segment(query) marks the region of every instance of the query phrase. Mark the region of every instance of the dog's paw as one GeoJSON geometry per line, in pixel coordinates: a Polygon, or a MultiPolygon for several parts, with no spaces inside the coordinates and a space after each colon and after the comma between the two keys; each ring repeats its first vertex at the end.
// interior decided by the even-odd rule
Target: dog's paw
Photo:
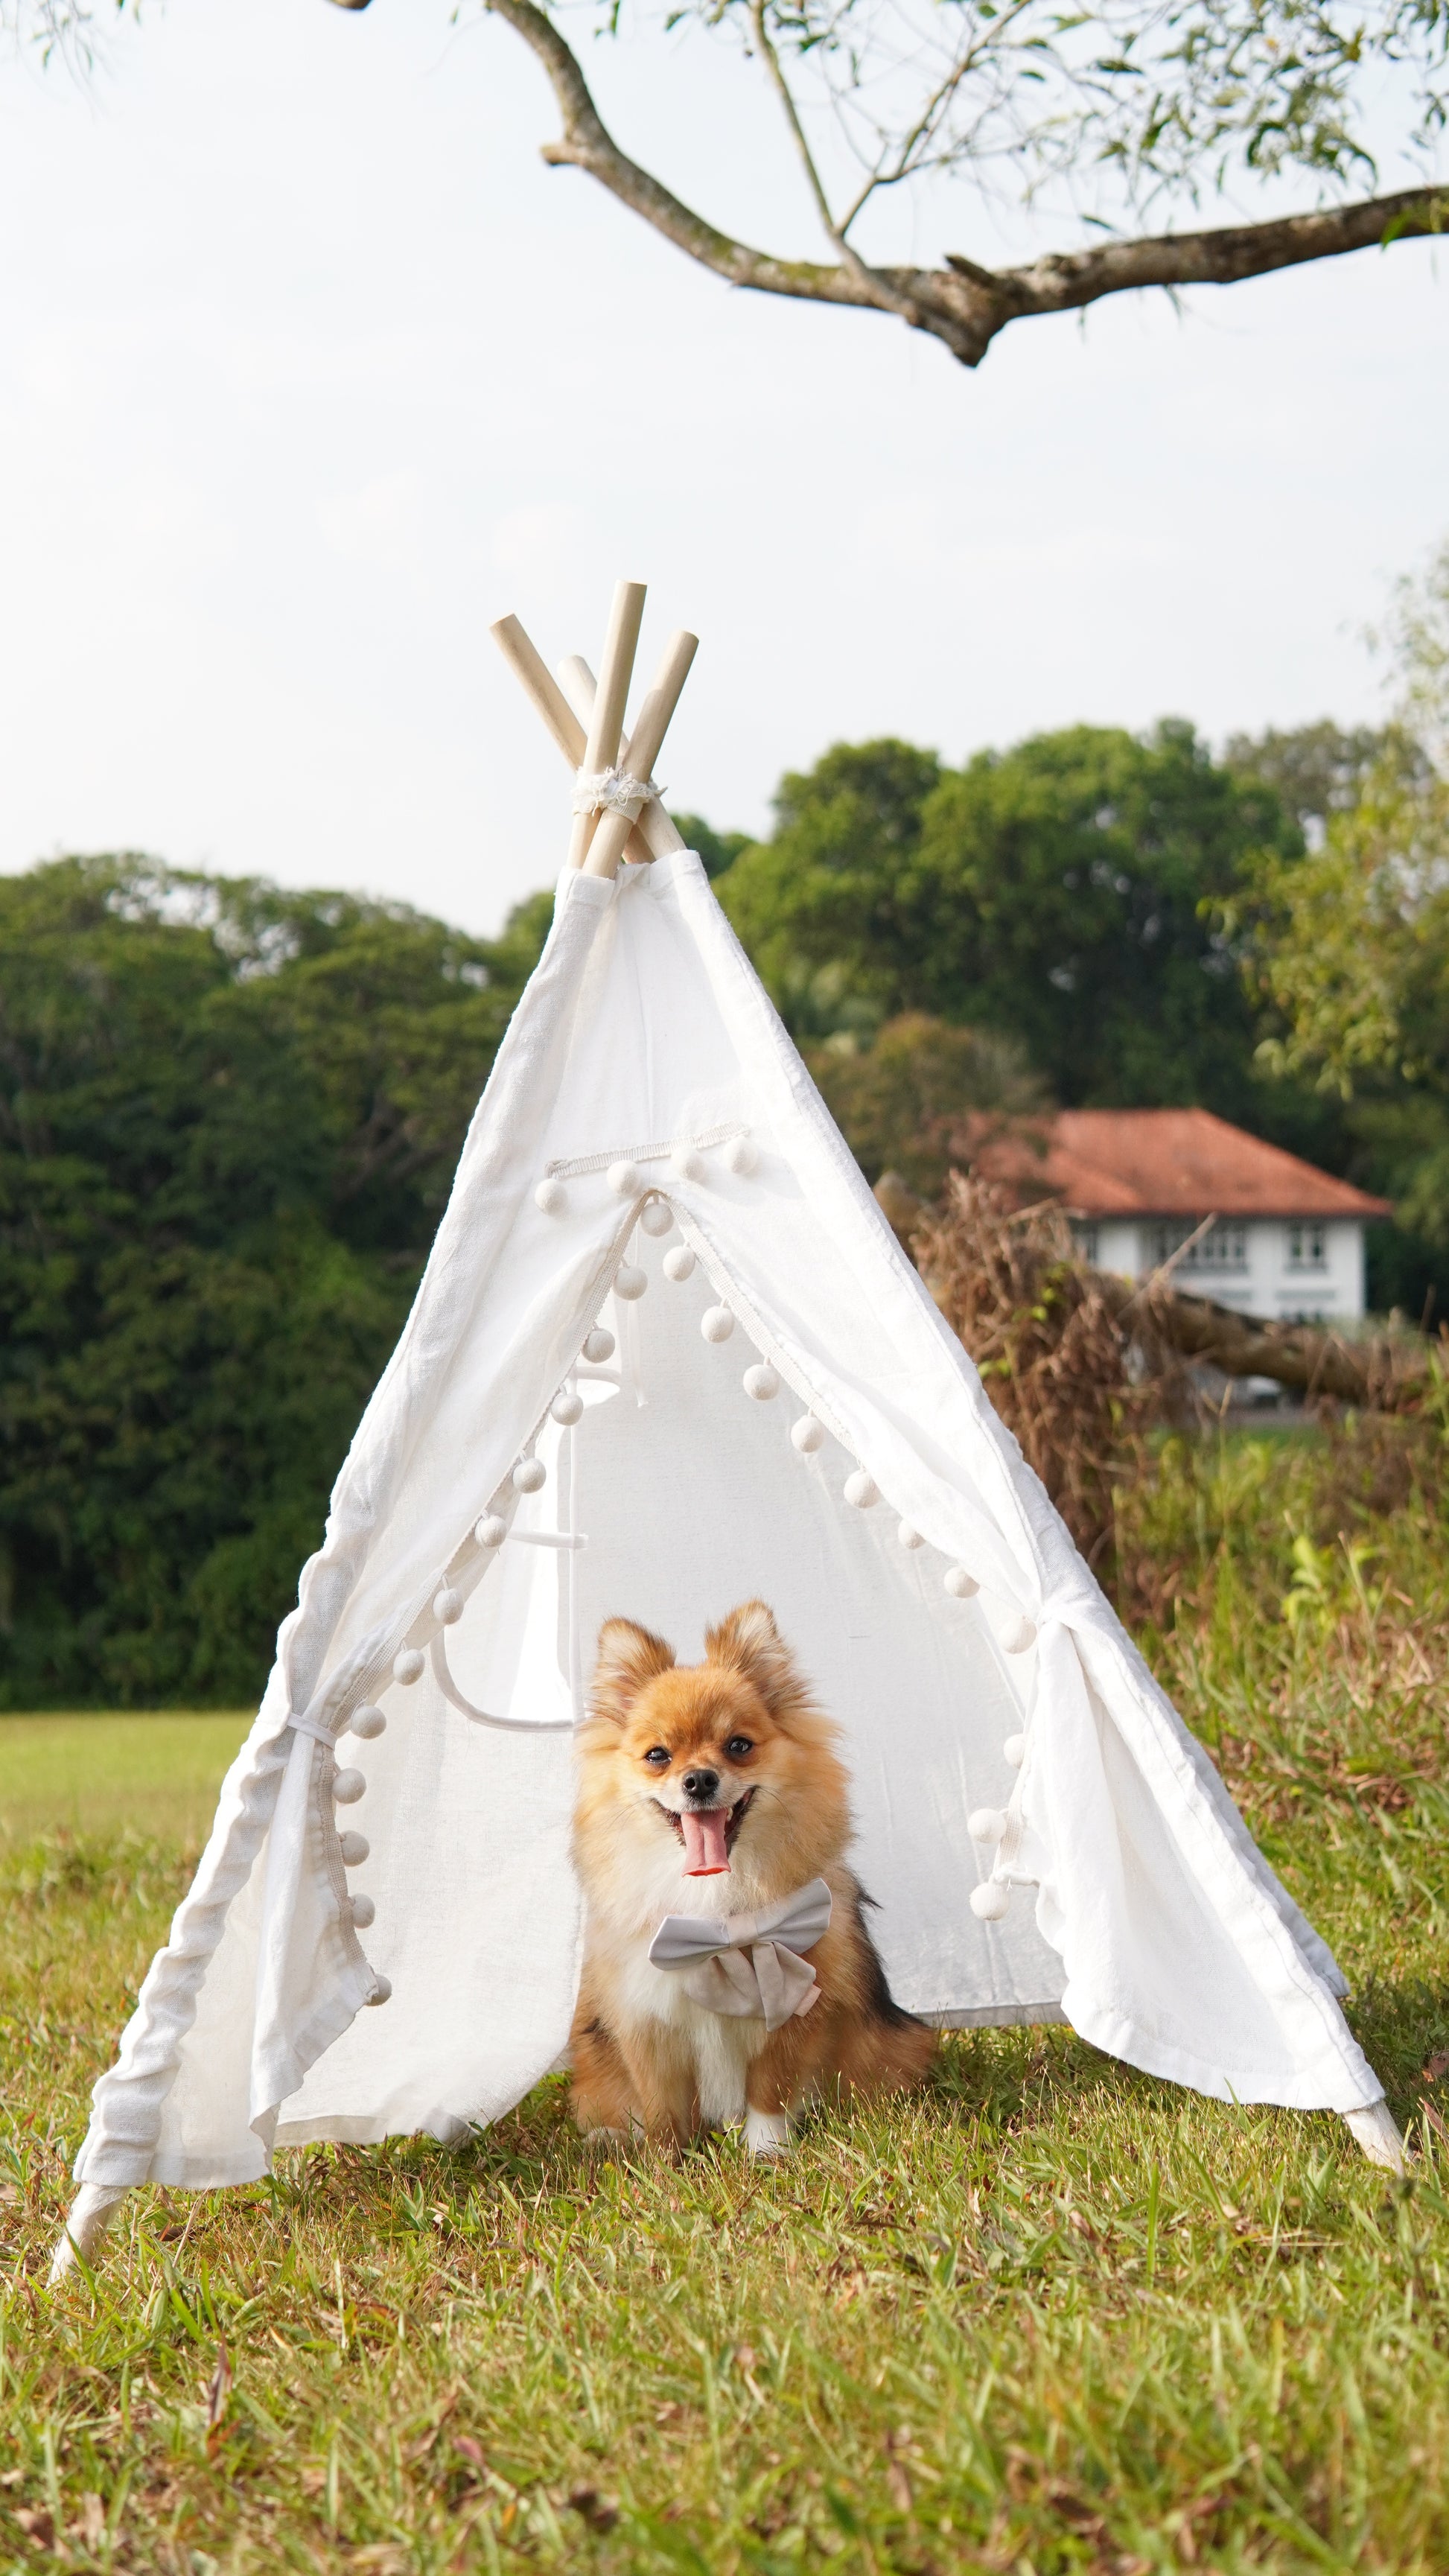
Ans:
{"type": "Polygon", "coordinates": [[[631,2133],[625,2129],[603,2125],[596,2125],[581,2131],[581,2141],[587,2152],[607,2155],[631,2144],[631,2133]]]}
{"type": "Polygon", "coordinates": [[[775,2113],[749,2108],[745,2123],[745,2139],[748,2150],[753,2156],[779,2158],[791,2152],[791,2124],[787,2113],[775,2113]]]}

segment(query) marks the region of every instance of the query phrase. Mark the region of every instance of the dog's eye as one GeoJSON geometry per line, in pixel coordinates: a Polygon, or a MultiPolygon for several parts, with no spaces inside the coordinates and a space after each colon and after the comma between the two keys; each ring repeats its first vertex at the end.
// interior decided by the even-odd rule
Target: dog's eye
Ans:
{"type": "Polygon", "coordinates": [[[753,1740],[741,1735],[737,1735],[729,1739],[725,1749],[730,1759],[739,1760],[745,1757],[754,1749],[753,1740]]]}
{"type": "Polygon", "coordinates": [[[669,1763],[670,1757],[668,1750],[661,1746],[655,1746],[647,1751],[643,1757],[646,1763],[655,1766],[665,1766],[669,1763]]]}

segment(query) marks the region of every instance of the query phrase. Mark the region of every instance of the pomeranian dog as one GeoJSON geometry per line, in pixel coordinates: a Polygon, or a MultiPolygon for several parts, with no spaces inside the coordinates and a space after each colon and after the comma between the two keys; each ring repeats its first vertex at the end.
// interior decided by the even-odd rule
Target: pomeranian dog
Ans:
{"type": "Polygon", "coordinates": [[[669,1644],[625,1618],[604,1623],[581,1744],[573,1849],[586,1900],[585,1957],[571,2040],[574,2114],[583,2133],[644,2134],[673,2147],[707,2127],[743,2125],[754,2153],[784,2152],[793,2114],[814,2097],[899,2090],[924,2078],[937,2048],[936,2033],[896,2005],[863,1920],[863,1892],[843,1859],[852,1834],[847,1775],[835,1749],[837,1729],[816,1706],[766,1605],[755,1599],[707,1632],[705,1661],[681,1669],[669,1644]]]}

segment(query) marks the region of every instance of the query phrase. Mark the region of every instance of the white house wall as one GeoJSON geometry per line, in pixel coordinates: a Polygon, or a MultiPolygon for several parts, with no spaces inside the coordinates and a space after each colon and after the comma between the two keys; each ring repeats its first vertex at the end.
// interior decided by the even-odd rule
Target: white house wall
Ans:
{"type": "MultiPolygon", "coordinates": [[[[1229,1221],[1229,1229],[1243,1238],[1242,1262],[1224,1263],[1182,1261],[1174,1276],[1185,1293],[1204,1295],[1225,1306],[1275,1320],[1348,1320],[1366,1311],[1363,1222],[1357,1218],[1306,1222],[1282,1217],[1229,1221]],[[1314,1235],[1321,1241],[1321,1258],[1312,1258],[1314,1235]],[[1293,1259],[1293,1236],[1299,1238],[1300,1258],[1293,1259]]],[[[1162,1259],[1164,1249],[1191,1231],[1191,1221],[1131,1218],[1077,1223],[1073,1229],[1087,1256],[1106,1272],[1141,1278],[1162,1259]]]]}

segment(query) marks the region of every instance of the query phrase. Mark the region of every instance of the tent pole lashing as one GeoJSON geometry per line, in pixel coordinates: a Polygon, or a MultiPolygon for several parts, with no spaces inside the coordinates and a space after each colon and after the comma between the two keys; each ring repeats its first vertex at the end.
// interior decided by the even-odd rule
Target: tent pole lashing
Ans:
{"type": "MultiPolygon", "coordinates": [[[[664,857],[687,846],[657,796],[646,803],[636,821],[626,853],[635,860],[664,857]]],[[[582,725],[587,723],[593,707],[597,683],[587,662],[582,655],[569,655],[557,665],[557,679],[582,725]]],[[[632,738],[622,749],[619,766],[626,775],[640,775],[635,765],[635,742],[632,738]]]]}
{"type": "MultiPolygon", "coordinates": [[[[670,637],[652,687],[645,700],[629,743],[627,774],[644,782],[649,779],[698,646],[698,638],[681,629],[670,637]]],[[[612,811],[602,815],[583,864],[586,873],[608,877],[615,875],[632,827],[632,818],[626,813],[612,811]]]]}
{"type": "Polygon", "coordinates": [[[625,710],[645,595],[644,584],[621,582],[616,585],[598,683],[582,656],[569,656],[554,679],[515,614],[496,620],[490,630],[561,751],[589,790],[601,790],[598,803],[583,801],[574,816],[568,864],[591,874],[612,878],[625,854],[638,861],[665,856],[685,846],[654,792],[637,801],[621,792],[634,780],[646,787],[698,647],[698,638],[678,629],[670,637],[629,741],[623,742],[625,710]]]}
{"type": "MultiPolygon", "coordinates": [[[[510,614],[495,621],[490,631],[571,769],[577,772],[583,768],[587,741],[586,724],[593,705],[595,690],[593,675],[579,657],[573,657],[587,680],[587,699],[582,718],[554,680],[517,616],[510,614]]],[[[630,855],[640,864],[684,844],[656,802],[651,804],[634,827],[629,846],[630,855]],[[668,836],[660,846],[657,823],[665,825],[668,836]]]]}

